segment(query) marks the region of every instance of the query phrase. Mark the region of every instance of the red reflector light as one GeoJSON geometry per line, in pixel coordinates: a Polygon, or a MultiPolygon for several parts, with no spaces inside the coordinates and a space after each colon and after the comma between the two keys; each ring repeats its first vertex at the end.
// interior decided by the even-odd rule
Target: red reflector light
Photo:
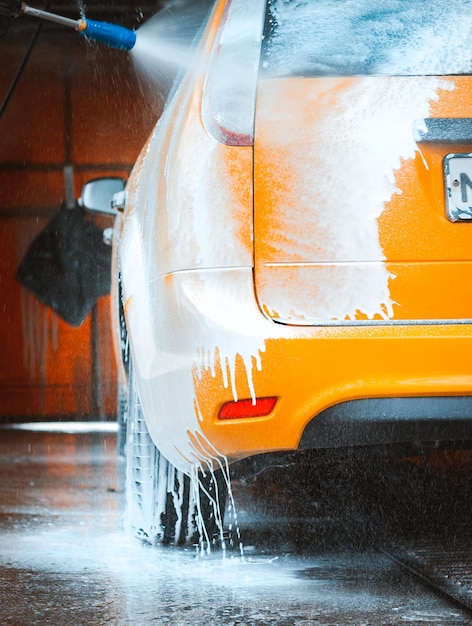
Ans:
{"type": "Polygon", "coordinates": [[[262,398],[257,398],[254,404],[252,399],[246,399],[225,403],[221,408],[219,412],[218,419],[222,420],[243,418],[260,417],[268,415],[274,408],[277,401],[277,397],[266,397],[262,398]]]}

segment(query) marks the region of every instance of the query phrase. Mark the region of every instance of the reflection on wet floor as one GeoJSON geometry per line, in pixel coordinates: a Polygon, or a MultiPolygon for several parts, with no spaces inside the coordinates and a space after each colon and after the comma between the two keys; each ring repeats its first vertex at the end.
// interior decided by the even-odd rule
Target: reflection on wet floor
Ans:
{"type": "MultiPolygon", "coordinates": [[[[284,481],[275,469],[264,471],[256,478],[245,477],[234,481],[234,493],[245,544],[244,558],[229,553],[224,560],[216,551],[203,559],[192,547],[184,549],[147,547],[124,535],[121,526],[123,507],[123,463],[117,459],[115,433],[61,433],[0,430],[0,586],[2,593],[0,624],[38,624],[131,625],[164,624],[198,626],[202,624],[273,626],[332,624],[469,624],[471,618],[460,608],[434,592],[361,537],[363,506],[353,510],[363,483],[365,492],[374,488],[372,480],[353,480],[352,465],[324,465],[324,488],[320,491],[313,476],[308,490],[306,471],[302,474],[293,467],[280,468],[284,481]],[[358,521],[350,527],[346,522],[351,516],[358,521]],[[348,503],[347,492],[354,494],[348,503]],[[326,499],[330,489],[335,495],[326,499]]],[[[383,504],[392,497],[382,481],[386,494],[383,504]]]]}

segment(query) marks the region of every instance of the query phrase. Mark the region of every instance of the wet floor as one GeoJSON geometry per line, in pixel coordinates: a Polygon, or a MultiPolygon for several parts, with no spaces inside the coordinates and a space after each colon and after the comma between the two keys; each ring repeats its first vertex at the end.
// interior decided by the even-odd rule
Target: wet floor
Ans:
{"type": "MultiPolygon", "coordinates": [[[[472,616],[395,563],[370,541],[371,527],[362,538],[362,515],[332,498],[322,501],[311,494],[308,510],[295,502],[303,485],[290,480],[290,469],[283,472],[290,489],[283,490],[272,472],[266,472],[263,479],[246,477],[234,481],[234,492],[245,549],[242,558],[238,552],[200,557],[195,549],[148,547],[125,535],[122,529],[123,499],[123,467],[116,454],[116,436],[113,432],[77,433],[35,432],[27,430],[0,430],[0,623],[16,625],[44,624],[65,625],[132,625],[165,624],[192,626],[208,625],[269,626],[336,624],[378,625],[417,624],[471,624],[472,616]],[[338,520],[332,515],[343,508],[338,520]]],[[[346,477],[340,468],[331,472],[332,484],[340,484],[346,477]]]]}

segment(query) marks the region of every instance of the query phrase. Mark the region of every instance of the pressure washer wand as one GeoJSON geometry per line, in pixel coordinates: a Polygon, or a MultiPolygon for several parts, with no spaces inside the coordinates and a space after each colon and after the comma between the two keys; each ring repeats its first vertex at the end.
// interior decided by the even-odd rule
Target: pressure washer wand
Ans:
{"type": "Polygon", "coordinates": [[[84,18],[77,20],[64,17],[31,7],[23,3],[21,6],[21,13],[73,28],[88,39],[92,41],[103,43],[111,47],[127,51],[131,50],[134,46],[136,42],[136,33],[131,29],[101,21],[90,20],[84,18]]]}
{"type": "Polygon", "coordinates": [[[57,15],[32,7],[22,4],[21,8],[20,13],[36,17],[60,24],[66,26],[74,28],[78,31],[80,20],[76,20],[64,17],[57,15]]]}

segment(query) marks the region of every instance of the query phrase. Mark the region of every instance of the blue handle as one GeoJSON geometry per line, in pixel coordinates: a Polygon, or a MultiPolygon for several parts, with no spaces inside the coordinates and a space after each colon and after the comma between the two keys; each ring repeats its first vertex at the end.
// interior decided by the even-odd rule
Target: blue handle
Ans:
{"type": "Polygon", "coordinates": [[[136,42],[136,34],[133,30],[120,26],[111,24],[106,22],[85,19],[86,25],[85,30],[80,31],[87,39],[99,42],[118,49],[125,50],[131,50],[134,46],[136,42]]]}

